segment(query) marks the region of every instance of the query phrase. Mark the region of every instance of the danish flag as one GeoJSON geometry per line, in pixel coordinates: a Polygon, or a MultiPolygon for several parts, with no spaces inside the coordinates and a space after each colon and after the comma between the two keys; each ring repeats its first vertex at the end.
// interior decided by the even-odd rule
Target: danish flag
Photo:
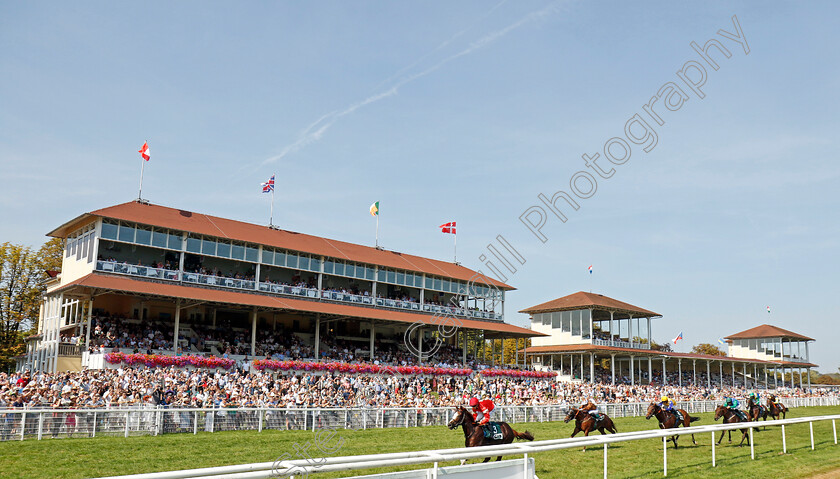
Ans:
{"type": "Polygon", "coordinates": [[[441,232],[443,233],[450,234],[456,234],[456,222],[454,221],[438,226],[441,228],[441,232]]]}
{"type": "Polygon", "coordinates": [[[150,159],[150,150],[148,145],[146,141],[144,143],[140,150],[137,151],[142,154],[141,155],[145,161],[149,161],[150,159]]]}

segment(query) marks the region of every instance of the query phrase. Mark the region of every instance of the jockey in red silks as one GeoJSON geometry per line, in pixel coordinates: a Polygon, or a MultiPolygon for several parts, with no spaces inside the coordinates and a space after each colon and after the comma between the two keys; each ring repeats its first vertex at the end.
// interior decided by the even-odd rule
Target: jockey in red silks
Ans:
{"type": "Polygon", "coordinates": [[[490,421],[489,414],[494,410],[495,406],[492,400],[488,399],[480,401],[475,397],[470,399],[469,404],[475,413],[476,415],[476,420],[479,425],[485,425],[490,421]]]}

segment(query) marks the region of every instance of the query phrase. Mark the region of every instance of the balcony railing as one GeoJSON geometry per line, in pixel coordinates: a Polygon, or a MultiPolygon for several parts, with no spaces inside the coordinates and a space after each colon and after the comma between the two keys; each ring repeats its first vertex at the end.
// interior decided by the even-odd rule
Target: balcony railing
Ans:
{"type": "Polygon", "coordinates": [[[625,341],[606,340],[598,339],[593,339],[591,344],[595,345],[633,349],[648,350],[650,349],[650,345],[646,343],[632,343],[625,341]]]}
{"type": "Polygon", "coordinates": [[[319,298],[318,289],[294,286],[265,283],[259,283],[259,290],[265,292],[269,292],[277,294],[282,294],[301,297],[314,298],[319,298]]]}
{"type": "Polygon", "coordinates": [[[183,281],[186,282],[216,286],[221,286],[230,288],[241,289],[254,290],[256,285],[255,281],[206,275],[198,273],[191,273],[185,272],[183,276],[183,281]]]}
{"type": "Polygon", "coordinates": [[[97,260],[97,270],[101,271],[132,275],[133,276],[139,276],[148,278],[161,279],[176,281],[179,279],[179,271],[175,270],[170,270],[148,266],[134,265],[123,263],[97,260]]]}
{"type": "Polygon", "coordinates": [[[482,319],[502,319],[501,315],[494,312],[471,310],[449,306],[426,304],[422,305],[418,302],[397,300],[360,295],[310,288],[269,283],[257,282],[250,280],[222,277],[189,272],[184,272],[182,278],[178,271],[129,264],[110,261],[98,260],[96,265],[98,271],[174,281],[180,281],[204,285],[254,291],[291,296],[394,309],[460,316],[482,319]]]}

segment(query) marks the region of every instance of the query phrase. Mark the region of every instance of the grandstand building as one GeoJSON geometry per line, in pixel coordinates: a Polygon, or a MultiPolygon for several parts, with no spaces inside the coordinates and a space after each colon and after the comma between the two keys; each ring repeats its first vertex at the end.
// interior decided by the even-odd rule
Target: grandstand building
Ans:
{"type": "Polygon", "coordinates": [[[540,336],[534,331],[504,323],[506,293],[515,288],[457,264],[135,201],[82,214],[49,232],[48,236],[67,239],[61,274],[49,281],[42,303],[38,333],[28,339],[26,355],[18,359],[18,369],[57,371],[102,367],[102,354],[91,353],[91,334],[104,334],[93,325],[100,316],[124,327],[154,331],[141,340],[154,344],[153,352],[170,354],[193,353],[225,354],[212,332],[224,330],[251,359],[261,351],[257,340],[292,335],[314,348],[314,358],[322,358],[327,339],[343,341],[357,360],[373,360],[380,347],[392,351],[410,349],[416,356],[444,343],[450,352],[458,349],[460,362],[467,363],[467,356],[484,356],[484,340],[540,336]],[[75,343],[65,341],[69,335],[77,338],[75,343]]]}
{"type": "Polygon", "coordinates": [[[644,375],[647,383],[668,384],[668,373],[676,373],[676,383],[682,387],[684,376],[698,386],[697,371],[705,374],[706,386],[711,387],[714,374],[722,387],[727,380],[731,386],[737,381],[746,386],[777,386],[787,378],[793,388],[794,375],[799,374],[799,384],[810,384],[810,368],[818,366],[810,363],[808,342],[814,339],[773,326],[763,325],[726,337],[728,356],[718,356],[671,352],[670,348],[652,347],[651,334],[653,320],[661,319],[661,314],[599,294],[578,292],[519,311],[530,316],[532,330],[545,335],[532,339],[532,345],[525,350],[538,367],[560,371],[559,380],[596,380],[596,366],[600,360],[609,358],[610,377],[606,380],[615,384],[617,374],[629,377],[631,384],[642,383],[644,375]],[[807,378],[803,378],[803,371],[807,372],[807,378]]]}

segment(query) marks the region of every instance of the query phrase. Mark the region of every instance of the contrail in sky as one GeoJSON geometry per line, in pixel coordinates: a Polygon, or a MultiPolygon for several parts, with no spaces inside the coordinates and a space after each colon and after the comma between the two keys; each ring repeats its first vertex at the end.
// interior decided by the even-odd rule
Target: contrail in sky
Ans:
{"type": "MultiPolygon", "coordinates": [[[[277,154],[263,161],[262,165],[275,162],[306,147],[320,140],[328,129],[341,118],[350,114],[363,107],[397,94],[400,87],[436,71],[450,62],[487,46],[511,32],[531,22],[556,12],[559,2],[555,2],[543,9],[532,12],[511,25],[490,33],[473,42],[466,48],[444,59],[432,66],[418,73],[400,79],[388,89],[375,94],[361,101],[354,103],[342,110],[335,110],[324,115],[307,127],[294,142],[286,146],[277,154]]],[[[387,83],[402,72],[411,68],[436,51],[444,47],[472,27],[468,27],[455,35],[432,51],[398,72],[383,83],[387,83]]],[[[484,18],[508,0],[504,0],[485,13],[479,20],[484,18]]]]}

